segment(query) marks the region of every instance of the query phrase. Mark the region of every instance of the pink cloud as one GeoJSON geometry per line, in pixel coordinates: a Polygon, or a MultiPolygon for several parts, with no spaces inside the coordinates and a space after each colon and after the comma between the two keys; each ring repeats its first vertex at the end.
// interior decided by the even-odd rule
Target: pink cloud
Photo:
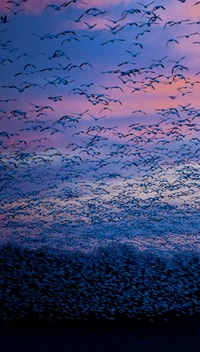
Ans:
{"type": "MultiPolygon", "coordinates": [[[[62,5],[63,4],[67,3],[67,1],[59,0],[54,1],[52,0],[47,1],[45,0],[35,0],[33,1],[28,1],[27,3],[21,4],[21,8],[25,8],[26,10],[30,11],[35,14],[39,14],[44,11],[42,10],[50,11],[54,13],[59,13],[66,10],[71,11],[75,9],[87,9],[92,7],[96,7],[100,9],[100,10],[103,9],[107,8],[111,6],[115,6],[121,4],[131,4],[131,0],[115,0],[114,2],[111,0],[87,0],[82,2],[88,3],[86,5],[80,2],[74,3],[73,2],[67,6],[65,8],[64,6],[60,8],[60,11],[55,9],[51,7],[50,7],[46,9],[47,5],[57,5],[58,7],[62,5]]],[[[16,10],[16,7],[11,5],[7,3],[7,0],[1,0],[0,7],[1,10],[5,10],[7,12],[8,10],[4,7],[10,7],[14,9],[12,10],[16,10]]]]}

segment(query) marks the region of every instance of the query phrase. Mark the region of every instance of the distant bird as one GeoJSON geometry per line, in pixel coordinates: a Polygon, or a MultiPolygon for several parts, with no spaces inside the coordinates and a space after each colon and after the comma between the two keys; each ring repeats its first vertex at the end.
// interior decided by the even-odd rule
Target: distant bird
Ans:
{"type": "Polygon", "coordinates": [[[141,48],[142,49],[143,49],[143,45],[141,43],[137,42],[134,42],[130,45],[132,46],[133,45],[138,46],[138,44],[141,48]]]}
{"type": "Polygon", "coordinates": [[[139,36],[143,36],[145,33],[149,33],[152,31],[148,30],[144,30],[143,32],[137,34],[136,36],[136,40],[137,40],[139,36]]]}
{"type": "Polygon", "coordinates": [[[28,1],[26,0],[22,0],[18,2],[10,0],[8,0],[7,3],[10,3],[15,5],[16,6],[20,6],[22,2],[23,3],[26,3],[28,1]]]}
{"type": "Polygon", "coordinates": [[[175,64],[179,64],[179,62],[183,60],[185,57],[184,55],[183,57],[182,57],[178,60],[169,60],[169,62],[174,62],[175,64]]]}
{"type": "Polygon", "coordinates": [[[114,26],[111,26],[107,24],[105,24],[107,28],[108,27],[109,28],[112,33],[113,33],[115,29],[119,27],[121,25],[118,24],[114,26]]]}
{"type": "Polygon", "coordinates": [[[193,35],[200,34],[197,32],[196,32],[189,34],[185,35],[177,36],[177,38],[188,38],[193,35]]]}
{"type": "Polygon", "coordinates": [[[86,5],[88,4],[86,3],[81,0],[71,0],[71,1],[64,3],[60,6],[65,7],[66,7],[72,3],[80,3],[86,5]]]}
{"type": "MultiPolygon", "coordinates": [[[[0,24],[4,24],[10,22],[7,20],[7,16],[5,15],[6,16],[2,16],[0,17],[1,19],[1,23],[0,24]]],[[[4,29],[6,30],[2,30],[1,32],[3,32],[8,29],[4,29]]]]}
{"type": "Polygon", "coordinates": [[[69,19],[77,23],[78,23],[82,22],[80,21],[81,19],[84,15],[84,13],[81,15],[76,19],[75,19],[68,17],[68,19],[69,19]]]}
{"type": "Polygon", "coordinates": [[[84,83],[79,86],[82,87],[83,86],[84,88],[84,86],[88,88],[94,85],[94,83],[90,82],[92,83],[84,83]]]}
{"type": "Polygon", "coordinates": [[[132,112],[133,114],[136,113],[142,113],[146,115],[147,113],[142,110],[136,110],[132,112]]]}
{"type": "Polygon", "coordinates": [[[115,89],[119,89],[120,90],[124,93],[123,89],[119,86],[114,85],[116,86],[112,86],[111,85],[110,90],[115,89]]]}
{"type": "Polygon", "coordinates": [[[168,40],[166,46],[168,46],[168,44],[174,42],[178,44],[180,43],[175,39],[172,38],[168,40]]]}
{"type": "Polygon", "coordinates": [[[93,40],[100,35],[97,35],[99,34],[93,36],[85,35],[81,35],[84,37],[88,38],[92,41],[93,40]]]}
{"type": "Polygon", "coordinates": [[[19,59],[24,56],[24,57],[28,57],[27,56],[32,58],[33,59],[35,58],[31,55],[27,53],[23,53],[16,58],[19,59]]]}
{"type": "Polygon", "coordinates": [[[123,65],[127,65],[130,64],[135,65],[135,63],[133,62],[125,61],[117,65],[119,66],[119,67],[123,65]]]}
{"type": "Polygon", "coordinates": [[[151,60],[159,63],[163,63],[161,62],[168,57],[167,55],[162,58],[160,59],[153,59],[151,60]]]}
{"type": "Polygon", "coordinates": [[[62,96],[52,96],[54,97],[50,96],[52,97],[48,97],[48,99],[54,101],[54,102],[61,101],[62,101],[62,96]]]}
{"type": "Polygon", "coordinates": [[[132,55],[133,58],[134,56],[134,58],[138,56],[141,52],[138,52],[135,54],[128,50],[125,51],[132,55]]]}
{"type": "Polygon", "coordinates": [[[16,77],[20,75],[29,75],[29,73],[27,72],[19,72],[13,75],[16,77]]]}
{"type": "Polygon", "coordinates": [[[48,33],[45,35],[41,36],[34,33],[32,33],[32,35],[37,36],[39,38],[41,39],[39,40],[45,40],[43,39],[48,38],[48,36],[52,33],[48,33]]]}
{"type": "Polygon", "coordinates": [[[157,6],[153,7],[152,11],[157,11],[155,10],[161,9],[166,10],[166,8],[164,6],[160,5],[155,5],[157,6]]]}
{"type": "Polygon", "coordinates": [[[89,30],[90,29],[91,30],[92,29],[98,24],[96,23],[92,25],[88,24],[90,23],[84,22],[84,24],[86,24],[89,30]]]}
{"type": "Polygon", "coordinates": [[[86,13],[84,14],[88,14],[91,15],[95,17],[99,15],[103,15],[107,12],[106,11],[102,11],[97,8],[92,7],[94,8],[90,8],[84,12],[86,13]]]}
{"type": "Polygon", "coordinates": [[[67,41],[70,42],[73,40],[80,42],[79,41],[79,39],[75,37],[71,37],[71,38],[64,39],[61,43],[61,47],[64,43],[65,42],[67,41]]]}
{"type": "Polygon", "coordinates": [[[146,9],[156,1],[153,1],[151,2],[146,5],[142,3],[138,2],[136,3],[142,6],[146,9]]]}
{"type": "Polygon", "coordinates": [[[16,101],[18,99],[1,99],[0,102],[7,102],[5,103],[12,101],[16,101]]]}
{"type": "Polygon", "coordinates": [[[173,21],[170,21],[166,22],[163,28],[165,29],[168,24],[170,26],[179,25],[185,22],[189,22],[190,20],[191,19],[186,20],[188,19],[184,20],[176,21],[178,22],[171,20],[173,21]]]}
{"type": "Polygon", "coordinates": [[[103,46],[109,43],[114,43],[116,41],[120,41],[121,42],[126,40],[124,39],[112,39],[110,40],[109,40],[101,44],[103,46]]]}
{"type": "Polygon", "coordinates": [[[62,6],[61,4],[61,6],[54,4],[47,4],[45,8],[46,11],[47,8],[51,8],[55,10],[56,11],[60,11],[60,9],[62,6]]]}
{"type": "Polygon", "coordinates": [[[18,11],[14,11],[12,8],[6,7],[5,8],[9,10],[15,15],[16,15],[20,12],[25,11],[25,9],[19,9],[18,11]]]}
{"type": "Polygon", "coordinates": [[[106,115],[98,117],[96,117],[90,114],[87,115],[91,116],[95,121],[97,121],[101,119],[106,118],[106,115]]]}
{"type": "Polygon", "coordinates": [[[71,61],[66,55],[64,52],[65,51],[60,50],[56,50],[52,56],[48,58],[51,59],[61,57],[63,56],[67,58],[67,60],[71,61]]]}
{"type": "Polygon", "coordinates": [[[13,64],[13,61],[9,59],[5,58],[7,59],[5,59],[1,57],[0,58],[0,62],[3,66],[4,64],[4,63],[8,61],[9,62],[13,64]]]}
{"type": "Polygon", "coordinates": [[[122,17],[116,20],[106,18],[106,20],[112,22],[114,24],[116,24],[121,21],[125,18],[125,17],[126,16],[122,17]]]}
{"type": "Polygon", "coordinates": [[[27,64],[24,66],[24,70],[25,70],[29,67],[34,67],[32,68],[36,69],[35,65],[31,64],[27,64]]]}
{"type": "Polygon", "coordinates": [[[188,70],[188,68],[180,64],[176,64],[172,69],[172,75],[176,69],[176,71],[179,70],[188,70]]]}
{"type": "Polygon", "coordinates": [[[80,68],[82,68],[84,66],[88,66],[92,68],[94,67],[88,62],[84,62],[80,64],[80,68]]]}
{"type": "MultiPolygon", "coordinates": [[[[0,31],[0,33],[4,32],[8,30],[8,28],[5,29],[0,31]]],[[[1,24],[3,23],[2,21],[1,24]]]]}

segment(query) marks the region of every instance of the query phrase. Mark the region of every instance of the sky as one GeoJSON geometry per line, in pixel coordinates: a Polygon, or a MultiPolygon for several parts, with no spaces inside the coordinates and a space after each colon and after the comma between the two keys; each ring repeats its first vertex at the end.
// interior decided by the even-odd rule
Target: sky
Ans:
{"type": "Polygon", "coordinates": [[[199,249],[200,229],[199,215],[200,197],[199,167],[200,117],[199,92],[200,76],[200,33],[199,26],[200,4],[196,1],[180,1],[176,0],[146,2],[93,0],[63,2],[29,1],[4,1],[0,1],[0,123],[1,213],[1,241],[12,240],[27,245],[76,246],[76,242],[84,246],[92,246],[109,240],[128,241],[140,247],[139,243],[151,243],[155,251],[168,246],[174,250],[181,247],[199,249]],[[157,244],[161,235],[164,246],[157,244]]]}

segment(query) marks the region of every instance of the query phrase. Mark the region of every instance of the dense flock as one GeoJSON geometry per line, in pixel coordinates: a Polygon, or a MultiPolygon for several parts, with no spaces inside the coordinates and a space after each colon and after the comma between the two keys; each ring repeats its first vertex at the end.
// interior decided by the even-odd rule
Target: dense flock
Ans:
{"type": "Polygon", "coordinates": [[[193,315],[200,311],[196,293],[199,288],[200,210],[200,153],[199,56],[199,20],[200,2],[190,1],[135,2],[87,1],[75,0],[67,2],[47,3],[40,1],[35,8],[30,0],[4,1],[0,5],[0,188],[1,192],[0,209],[0,231],[1,257],[3,261],[3,322],[18,316],[21,320],[28,312],[36,312],[38,317],[50,319],[52,314],[67,318],[87,318],[92,311],[98,317],[102,316],[112,318],[118,313],[140,319],[143,315],[153,320],[160,315],[166,318],[169,312],[193,315]],[[11,243],[11,247],[4,247],[7,242],[11,243]]]}
{"type": "Polygon", "coordinates": [[[191,323],[198,322],[200,308],[199,295],[200,273],[200,259],[198,254],[194,252],[192,256],[188,253],[177,254],[171,259],[150,254],[148,251],[140,252],[128,245],[112,245],[100,248],[95,255],[87,255],[78,251],[59,252],[51,250],[27,250],[11,244],[4,247],[0,253],[2,278],[1,285],[3,296],[1,314],[2,318],[1,325],[6,326],[45,326],[65,324],[70,321],[88,321],[92,323],[111,321],[130,323],[153,324],[179,322],[191,323]]]}

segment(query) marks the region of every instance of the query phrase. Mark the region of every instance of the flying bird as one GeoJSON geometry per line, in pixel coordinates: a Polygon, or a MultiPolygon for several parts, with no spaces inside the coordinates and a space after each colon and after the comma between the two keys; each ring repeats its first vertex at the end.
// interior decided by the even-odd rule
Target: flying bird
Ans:
{"type": "Polygon", "coordinates": [[[7,2],[9,5],[9,3],[13,4],[18,7],[19,5],[20,7],[21,3],[26,3],[27,1],[28,0],[23,0],[16,2],[17,1],[8,0],[7,2]]]}
{"type": "Polygon", "coordinates": [[[135,54],[128,50],[125,51],[132,55],[133,58],[134,56],[134,58],[138,56],[141,52],[139,52],[135,53],[135,54]]]}
{"type": "Polygon", "coordinates": [[[91,30],[92,29],[98,24],[96,23],[92,25],[86,22],[83,23],[86,24],[89,30],[90,29],[91,30]]]}
{"type": "Polygon", "coordinates": [[[15,15],[16,15],[20,12],[25,11],[25,9],[19,9],[18,11],[14,11],[12,8],[6,7],[5,8],[9,10],[15,15]]]}
{"type": "Polygon", "coordinates": [[[139,36],[143,36],[145,33],[149,33],[152,31],[148,30],[144,30],[143,32],[137,34],[135,39],[137,40],[139,36]]]}
{"type": "Polygon", "coordinates": [[[178,44],[180,43],[176,40],[177,39],[172,38],[168,40],[166,44],[167,47],[169,45],[167,44],[174,42],[178,44]]]}
{"type": "Polygon", "coordinates": [[[113,43],[117,41],[121,41],[119,42],[125,41],[125,39],[113,39],[109,40],[101,44],[102,46],[108,44],[109,43],[113,43]]]}
{"type": "Polygon", "coordinates": [[[138,2],[136,3],[142,6],[146,9],[156,1],[152,1],[146,5],[142,3],[138,2]]]}

